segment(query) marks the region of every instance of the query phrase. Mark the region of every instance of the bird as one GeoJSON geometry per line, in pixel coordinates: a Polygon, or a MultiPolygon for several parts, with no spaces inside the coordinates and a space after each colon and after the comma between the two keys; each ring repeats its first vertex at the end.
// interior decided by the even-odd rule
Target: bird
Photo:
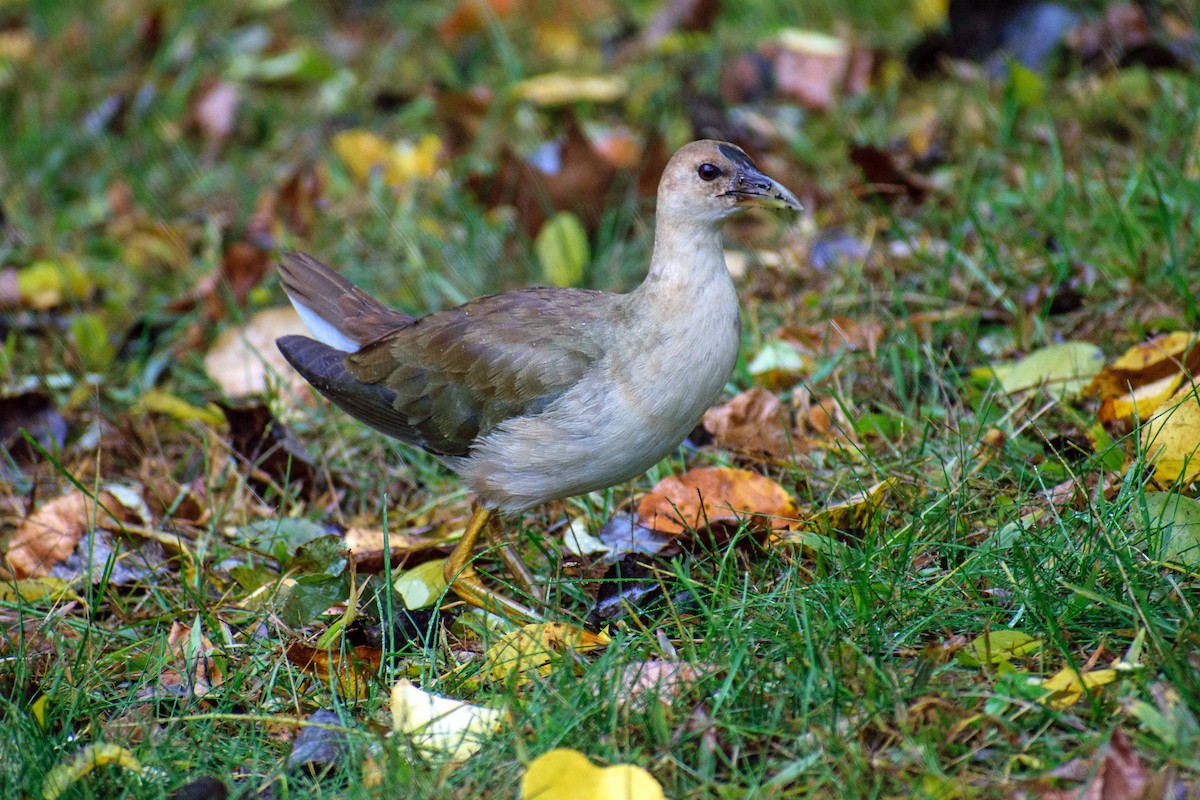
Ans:
{"type": "MultiPolygon", "coordinates": [[[[295,251],[283,254],[279,267],[282,286],[311,335],[279,337],[277,347],[295,370],[325,399],[377,431],[430,453],[459,475],[476,495],[469,523],[443,568],[449,588],[465,603],[532,622],[542,614],[483,583],[471,563],[475,544],[496,514],[519,512],[547,502],[601,490],[631,480],[674,452],[724,390],[739,354],[740,304],[724,258],[721,223],[748,206],[802,210],[796,196],[762,171],[741,148],[726,142],[702,139],[682,146],[666,164],[657,191],[653,248],[644,280],[627,294],[574,288],[530,287],[487,296],[417,318],[384,305],[315,258],[295,251]]],[[[500,549],[505,565],[518,583],[532,585],[532,575],[510,548],[500,549]]]]}

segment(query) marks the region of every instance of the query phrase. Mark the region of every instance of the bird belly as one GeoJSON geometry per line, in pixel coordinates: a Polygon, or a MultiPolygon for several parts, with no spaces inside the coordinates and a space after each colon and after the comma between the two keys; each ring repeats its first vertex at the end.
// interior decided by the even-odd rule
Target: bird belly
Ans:
{"type": "Polygon", "coordinates": [[[627,358],[626,363],[595,371],[604,377],[603,386],[586,378],[538,415],[506,420],[481,440],[456,467],[486,505],[507,510],[517,510],[551,500],[603,489],[636,477],[666,457],[681,443],[722,391],[736,361],[738,342],[735,306],[735,320],[723,323],[721,334],[698,337],[706,346],[685,349],[654,347],[627,358]]]}

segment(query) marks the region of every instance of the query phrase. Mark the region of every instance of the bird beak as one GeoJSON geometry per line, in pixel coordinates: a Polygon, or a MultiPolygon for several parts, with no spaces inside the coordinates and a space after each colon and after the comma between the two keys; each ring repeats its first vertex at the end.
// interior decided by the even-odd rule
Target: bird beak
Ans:
{"type": "Polygon", "coordinates": [[[742,207],[754,206],[771,208],[788,209],[796,211],[802,210],[802,205],[792,193],[778,182],[763,173],[751,164],[739,164],[733,182],[733,187],[726,193],[735,198],[737,206],[742,207]]]}

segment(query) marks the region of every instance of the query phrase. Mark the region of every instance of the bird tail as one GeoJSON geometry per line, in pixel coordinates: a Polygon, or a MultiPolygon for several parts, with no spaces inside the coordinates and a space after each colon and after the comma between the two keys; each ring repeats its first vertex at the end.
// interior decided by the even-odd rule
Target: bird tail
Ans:
{"type": "Polygon", "coordinates": [[[297,252],[287,252],[278,267],[283,288],[307,327],[315,339],[343,353],[356,352],[364,345],[391,331],[411,323],[414,318],[386,306],[371,297],[326,265],[309,255],[297,252]]]}

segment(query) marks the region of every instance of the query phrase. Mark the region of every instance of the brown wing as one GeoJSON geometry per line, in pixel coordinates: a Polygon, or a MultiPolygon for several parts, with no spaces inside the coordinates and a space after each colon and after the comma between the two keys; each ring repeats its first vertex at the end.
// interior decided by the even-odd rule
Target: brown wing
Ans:
{"type": "MultiPolygon", "coordinates": [[[[345,370],[377,398],[383,390],[392,408],[386,432],[438,454],[452,456],[465,456],[474,440],[508,418],[538,413],[578,381],[603,356],[608,342],[609,326],[620,295],[573,289],[529,289],[476,299],[459,307],[424,317],[369,344],[345,358],[345,370]]],[[[340,402],[347,411],[380,429],[377,413],[366,414],[340,402]]]]}

